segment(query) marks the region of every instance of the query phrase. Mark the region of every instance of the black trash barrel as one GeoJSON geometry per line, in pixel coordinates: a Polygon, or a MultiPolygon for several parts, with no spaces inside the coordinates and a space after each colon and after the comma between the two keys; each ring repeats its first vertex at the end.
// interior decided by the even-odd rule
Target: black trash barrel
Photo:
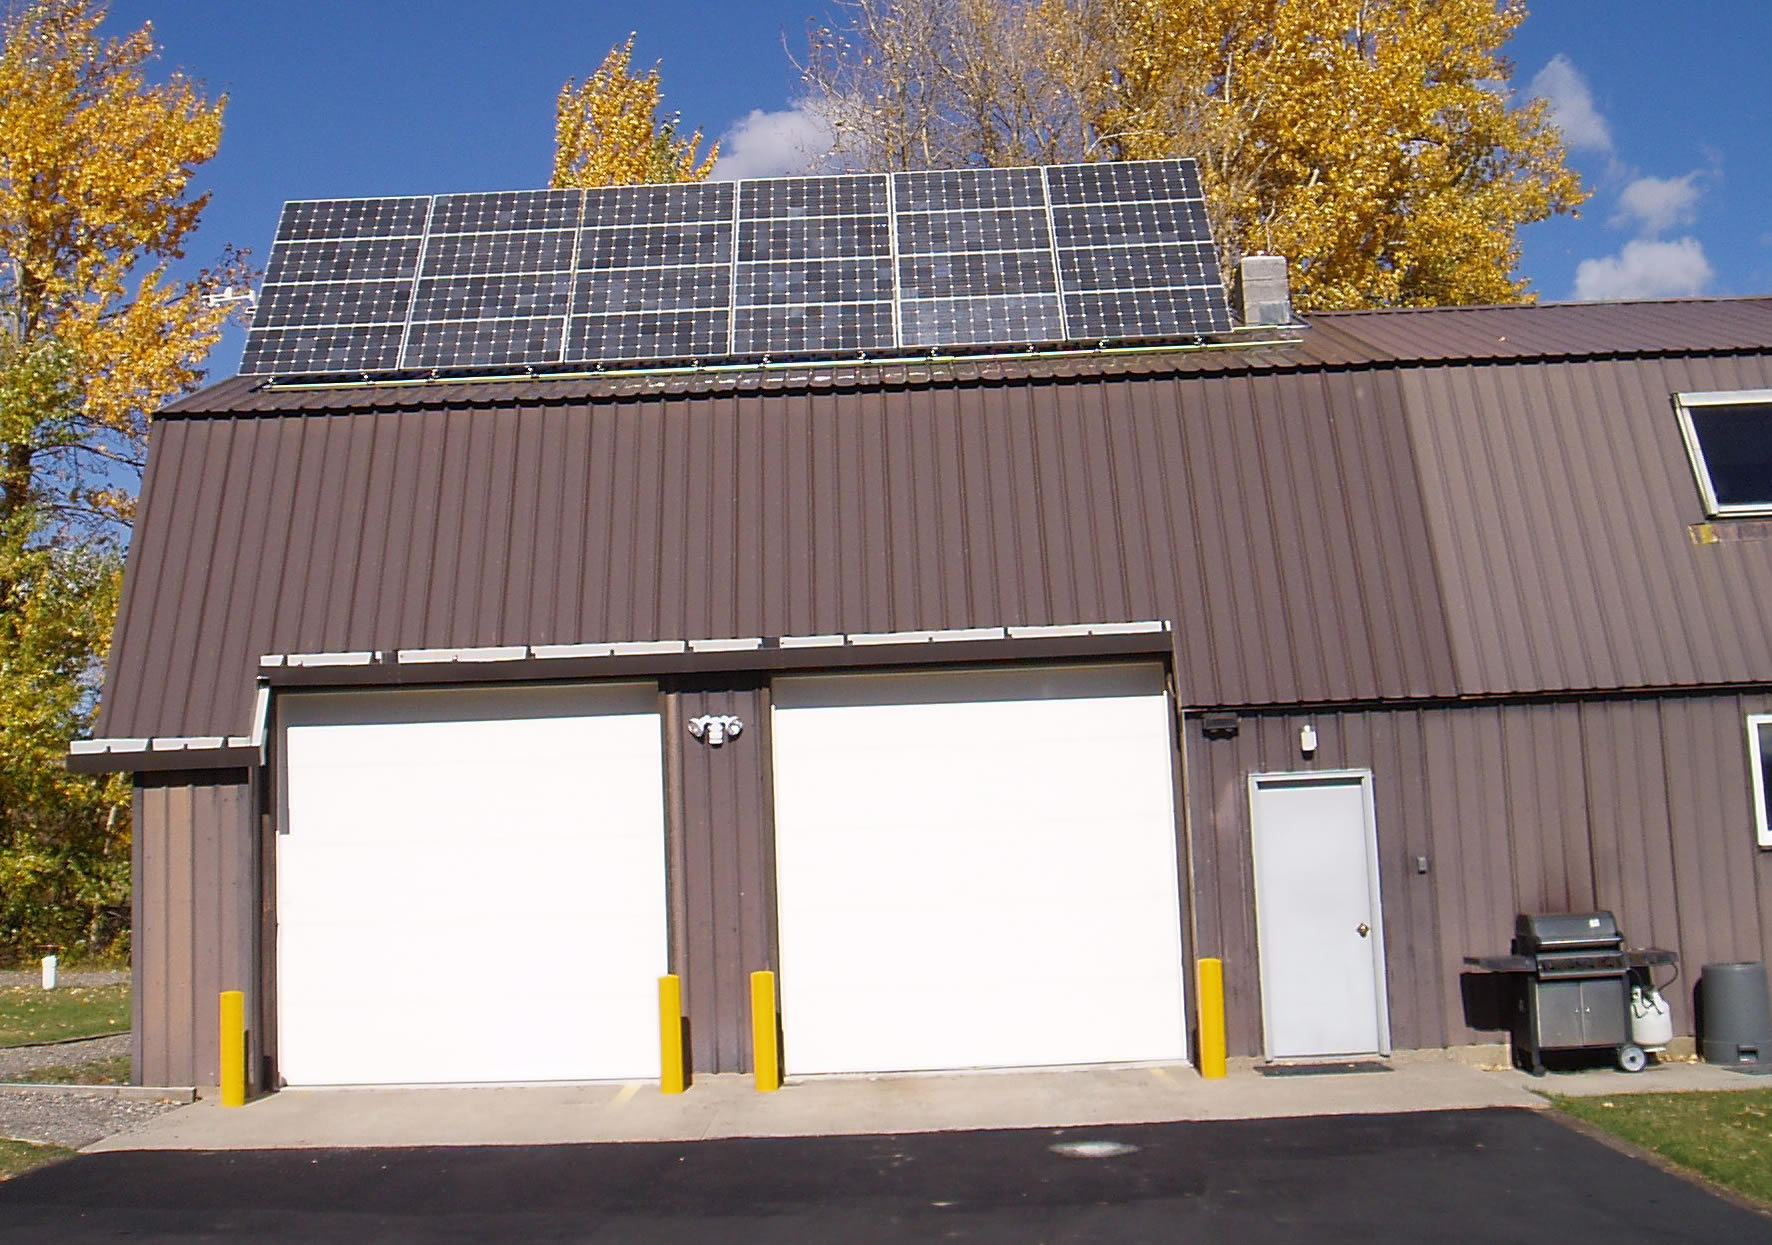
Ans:
{"type": "Polygon", "coordinates": [[[1724,1064],[1772,1064],[1772,1002],[1769,998],[1767,977],[1763,961],[1705,964],[1699,984],[1699,1005],[1702,1018],[1702,1053],[1706,1062],[1724,1064]]]}

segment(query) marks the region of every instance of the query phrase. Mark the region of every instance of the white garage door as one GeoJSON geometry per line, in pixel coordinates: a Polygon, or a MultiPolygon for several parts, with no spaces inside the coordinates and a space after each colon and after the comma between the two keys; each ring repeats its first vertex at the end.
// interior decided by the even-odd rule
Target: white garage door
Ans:
{"type": "Polygon", "coordinates": [[[1011,670],[786,678],[774,683],[773,737],[781,999],[785,1065],[790,1073],[861,1072],[1183,1059],[1186,1054],[1169,704],[1157,665],[1101,665],[1011,670]]]}
{"type": "Polygon", "coordinates": [[[660,727],[654,685],[616,686],[291,695],[281,702],[286,810],[277,843],[278,1056],[281,1075],[291,1085],[480,1082],[657,1077],[656,981],[668,968],[660,727]]]}

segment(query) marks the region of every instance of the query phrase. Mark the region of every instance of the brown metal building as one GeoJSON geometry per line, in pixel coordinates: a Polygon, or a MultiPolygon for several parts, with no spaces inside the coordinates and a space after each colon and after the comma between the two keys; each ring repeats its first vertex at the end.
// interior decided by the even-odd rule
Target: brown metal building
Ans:
{"type": "Polygon", "coordinates": [[[1462,956],[1503,949],[1516,912],[1612,909],[1633,942],[1676,948],[1685,964],[1772,957],[1772,911],[1749,718],[1772,710],[1772,504],[1719,502],[1683,394],[1758,418],[1772,408],[1772,299],[1321,314],[1299,335],[1228,346],[929,364],[815,365],[549,380],[278,386],[238,377],[176,404],[157,420],[98,735],[75,746],[74,767],[136,773],[136,1074],[144,1083],[213,1083],[218,990],[249,992],[255,1077],[274,1084],[630,1075],[635,1055],[615,1050],[559,1067],[498,1062],[494,1027],[425,1062],[454,1013],[424,1010],[449,987],[412,966],[462,955],[482,967],[549,953],[599,983],[543,1024],[600,1032],[604,968],[632,997],[653,961],[683,975],[697,1069],[748,1067],[745,974],[780,970],[788,1073],[1189,1057],[1194,959],[1224,959],[1232,1054],[1307,1057],[1498,1042],[1461,991],[1462,956]],[[544,822],[567,806],[588,816],[658,796],[657,908],[623,906],[646,889],[544,822]],[[382,1032],[377,1060],[341,1065],[337,1035],[393,978],[412,1030],[382,1032]],[[970,1017],[932,976],[949,958],[1002,989],[970,1017]],[[352,840],[388,820],[383,802],[415,823],[383,843],[352,840]],[[451,743],[450,723],[539,722],[538,733],[495,725],[451,743]],[[955,828],[1021,809],[974,845],[955,828]],[[705,720],[727,714],[744,728],[715,748],[705,720]],[[556,756],[549,722],[589,732],[556,756]],[[1060,1033],[1077,1010],[1105,1015],[1096,1030],[1060,1033]]]}

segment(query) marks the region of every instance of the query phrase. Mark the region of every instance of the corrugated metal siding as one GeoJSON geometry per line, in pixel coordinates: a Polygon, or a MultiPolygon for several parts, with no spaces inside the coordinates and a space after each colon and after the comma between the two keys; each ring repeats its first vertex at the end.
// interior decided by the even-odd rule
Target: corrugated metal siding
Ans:
{"type": "Polygon", "coordinates": [[[520,407],[166,421],[158,426],[100,730],[105,736],[245,734],[257,658],[264,653],[889,631],[1164,618],[1175,621],[1183,701],[1199,705],[1441,695],[1453,691],[1447,625],[1440,613],[1394,376],[1368,372],[1290,376],[1117,380],[520,407]]]}
{"type": "Polygon", "coordinates": [[[1744,717],[1772,708],[1771,694],[1244,717],[1236,739],[1205,740],[1195,719],[1188,724],[1190,830],[1194,851],[1198,953],[1225,958],[1231,1049],[1249,1055],[1262,1050],[1247,780],[1249,773],[1369,768],[1374,774],[1393,1042],[1400,1049],[1501,1041],[1504,1035],[1467,1025],[1460,985],[1463,956],[1506,952],[1516,912],[1612,909],[1632,944],[1676,947],[1682,955],[1680,983],[1671,993],[1679,1032],[1693,1033],[1692,989],[1705,962],[1772,958],[1772,857],[1756,848],[1744,717]],[[1298,730],[1307,720],[1317,727],[1321,748],[1309,763],[1297,751],[1298,730]],[[1418,855],[1428,856],[1429,873],[1414,872],[1418,855]]]}
{"type": "Polygon", "coordinates": [[[760,686],[706,688],[681,684],[666,688],[664,721],[671,833],[672,970],[682,977],[693,1070],[703,1073],[748,1072],[752,1068],[749,973],[775,967],[775,913],[768,692],[760,686]],[[688,736],[687,721],[704,714],[735,714],[744,724],[740,735],[716,749],[688,736]]]}
{"type": "MultiPolygon", "coordinates": [[[[258,1009],[254,932],[259,920],[256,838],[259,825],[248,777],[239,771],[201,774],[174,772],[141,776],[134,792],[134,1074],[137,1084],[213,1086],[218,1083],[219,993],[240,988],[248,993],[249,1017],[258,1009]]],[[[256,1083],[262,1044],[257,1022],[252,1023],[249,1075],[256,1083]]]]}
{"type": "Polygon", "coordinates": [[[1459,689],[1466,694],[1739,683],[1772,680],[1772,633],[1764,603],[1772,594],[1772,526],[1756,520],[1724,521],[1733,540],[1695,544],[1690,527],[1705,518],[1670,400],[1675,391],[1772,387],[1772,358],[1762,357],[1414,369],[1401,374],[1456,657],[1459,689]]]}

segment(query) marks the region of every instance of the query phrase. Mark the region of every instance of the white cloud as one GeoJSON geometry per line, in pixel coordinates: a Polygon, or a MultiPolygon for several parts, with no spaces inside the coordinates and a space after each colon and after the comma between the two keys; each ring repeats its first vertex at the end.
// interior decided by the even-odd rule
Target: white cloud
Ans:
{"type": "Polygon", "coordinates": [[[1653,237],[1677,225],[1689,225],[1696,220],[1696,204],[1702,192],[1697,184],[1699,173],[1695,171],[1682,177],[1665,179],[1652,176],[1643,176],[1628,183],[1620,193],[1618,210],[1609,222],[1618,227],[1635,226],[1642,236],[1653,237]]]}
{"type": "Polygon", "coordinates": [[[727,130],[720,140],[721,153],[712,173],[712,179],[721,180],[780,176],[810,171],[830,149],[833,137],[827,123],[807,107],[800,107],[774,112],[755,110],[727,130]]]}
{"type": "Polygon", "coordinates": [[[1697,238],[1684,237],[1671,241],[1638,239],[1627,242],[1618,255],[1581,261],[1576,272],[1574,298],[1583,301],[1605,301],[1668,297],[1687,297],[1699,295],[1715,274],[1697,238]]]}
{"type": "Polygon", "coordinates": [[[1607,122],[1596,108],[1586,79],[1564,54],[1559,53],[1536,74],[1529,85],[1531,96],[1545,98],[1550,104],[1550,119],[1560,130],[1567,146],[1573,150],[1612,151],[1612,140],[1607,122]]]}

